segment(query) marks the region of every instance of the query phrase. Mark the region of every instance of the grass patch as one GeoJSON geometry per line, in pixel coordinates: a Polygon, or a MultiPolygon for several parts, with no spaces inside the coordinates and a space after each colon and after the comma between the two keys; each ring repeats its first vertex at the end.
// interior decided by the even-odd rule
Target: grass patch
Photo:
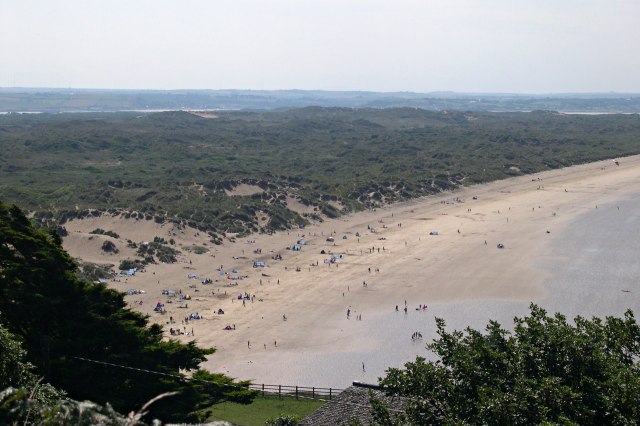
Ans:
{"type": "Polygon", "coordinates": [[[210,251],[205,247],[196,245],[193,245],[183,248],[187,251],[191,252],[195,254],[204,254],[210,251]]]}
{"type": "Polygon", "coordinates": [[[212,413],[208,420],[224,420],[236,424],[246,426],[263,426],[268,419],[274,418],[284,414],[294,415],[303,418],[324,404],[324,401],[319,401],[307,399],[297,399],[290,397],[279,398],[272,396],[260,396],[255,398],[251,404],[241,404],[230,402],[226,402],[214,405],[210,409],[212,413]]]}

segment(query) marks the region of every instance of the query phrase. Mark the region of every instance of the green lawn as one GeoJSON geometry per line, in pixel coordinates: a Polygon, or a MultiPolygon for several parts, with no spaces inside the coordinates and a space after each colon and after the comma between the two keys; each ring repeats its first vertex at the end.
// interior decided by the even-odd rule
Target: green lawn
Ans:
{"type": "Polygon", "coordinates": [[[284,397],[280,399],[276,397],[260,397],[255,398],[251,404],[245,405],[236,403],[228,402],[217,404],[212,407],[213,414],[209,417],[208,421],[219,420],[224,420],[236,424],[247,426],[263,426],[268,419],[277,417],[282,414],[296,415],[301,418],[306,416],[324,404],[324,401],[319,401],[307,399],[297,399],[289,397],[284,397]]]}

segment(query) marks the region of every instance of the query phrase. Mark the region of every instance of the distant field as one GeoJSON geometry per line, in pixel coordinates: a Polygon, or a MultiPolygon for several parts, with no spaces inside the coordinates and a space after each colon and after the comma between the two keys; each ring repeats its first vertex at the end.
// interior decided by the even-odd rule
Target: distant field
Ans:
{"type": "Polygon", "coordinates": [[[186,112],[151,113],[0,115],[0,200],[12,202],[43,217],[64,222],[67,218],[91,214],[90,208],[157,221],[172,220],[189,224],[218,237],[224,233],[244,233],[281,229],[347,212],[497,179],[598,160],[640,153],[640,117],[636,115],[565,115],[552,112],[508,113],[434,112],[411,108],[385,109],[311,108],[254,112],[220,112],[198,115],[186,112]]]}
{"type": "Polygon", "coordinates": [[[355,108],[394,108],[407,107],[438,111],[498,111],[502,112],[544,110],[572,112],[625,113],[640,113],[640,94],[628,93],[576,93],[536,95],[522,94],[431,92],[432,93],[298,90],[111,90],[44,88],[0,88],[0,113],[10,111],[23,111],[56,113],[61,112],[93,112],[183,110],[254,110],[288,108],[301,108],[311,106],[355,108]]]}

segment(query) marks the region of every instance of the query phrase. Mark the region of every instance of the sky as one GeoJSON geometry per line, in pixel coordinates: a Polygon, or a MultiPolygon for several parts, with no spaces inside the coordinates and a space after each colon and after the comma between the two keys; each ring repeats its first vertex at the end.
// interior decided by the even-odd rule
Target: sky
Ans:
{"type": "Polygon", "coordinates": [[[530,93],[605,92],[640,92],[640,0],[195,0],[0,0],[0,87],[52,87],[136,89],[302,89],[430,92],[434,91],[530,93]]]}

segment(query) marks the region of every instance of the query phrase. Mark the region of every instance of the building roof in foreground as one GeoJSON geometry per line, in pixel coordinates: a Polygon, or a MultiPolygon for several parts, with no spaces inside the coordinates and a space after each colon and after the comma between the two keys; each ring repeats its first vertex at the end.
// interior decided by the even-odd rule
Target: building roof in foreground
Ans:
{"type": "Polygon", "coordinates": [[[369,392],[372,392],[376,398],[380,400],[389,410],[397,410],[404,411],[408,398],[397,396],[391,396],[384,393],[379,386],[371,385],[354,382],[352,386],[346,389],[324,405],[313,412],[302,420],[299,426],[338,426],[347,423],[352,420],[359,420],[363,426],[372,424],[371,405],[369,401],[369,392]]]}

